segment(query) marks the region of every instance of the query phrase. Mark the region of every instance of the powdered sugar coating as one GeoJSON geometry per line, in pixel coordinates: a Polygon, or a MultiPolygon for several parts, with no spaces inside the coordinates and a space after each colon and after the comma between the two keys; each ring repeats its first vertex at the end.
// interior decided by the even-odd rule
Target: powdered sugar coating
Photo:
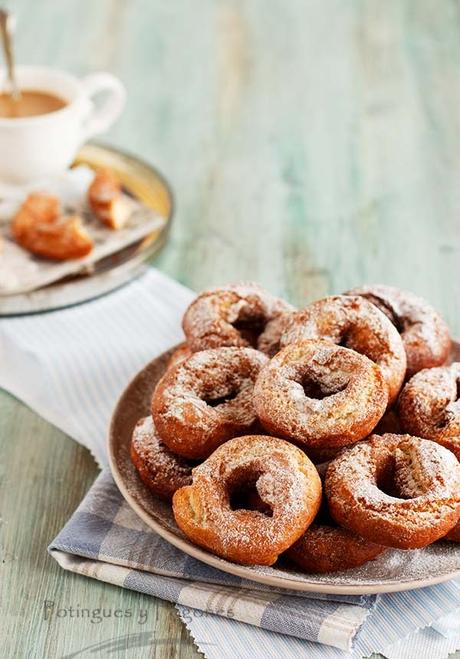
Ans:
{"type": "Polygon", "coordinates": [[[176,490],[190,483],[192,479],[192,463],[172,453],[158,437],[152,418],[148,416],[139,420],[134,429],[131,444],[131,458],[139,473],[142,480],[148,488],[163,499],[170,500],[176,490]]]}
{"type": "Polygon", "coordinates": [[[453,452],[460,461],[460,362],[455,362],[449,366],[422,370],[413,376],[405,386],[401,394],[399,402],[399,416],[403,429],[412,434],[438,442],[453,452]]]}
{"type": "Polygon", "coordinates": [[[385,380],[389,388],[389,400],[390,404],[396,399],[403,382],[406,370],[406,357],[403,344],[397,331],[387,317],[373,305],[362,297],[343,296],[331,296],[314,302],[304,309],[291,315],[290,320],[280,342],[282,347],[300,339],[319,339],[328,340],[363,354],[380,366],[385,380]]]}
{"type": "Polygon", "coordinates": [[[292,545],[307,528],[317,513],[321,498],[321,484],[317,471],[302,451],[285,441],[267,436],[255,435],[235,438],[219,448],[203,463],[194,469],[192,485],[177,491],[173,500],[173,510],[178,525],[192,541],[211,550],[218,555],[240,563],[266,565],[273,564],[280,553],[292,545]],[[254,482],[259,498],[273,510],[271,517],[256,510],[239,509],[233,510],[231,506],[231,491],[249,482],[254,482]]]}
{"type": "Polygon", "coordinates": [[[326,472],[325,489],[331,514],[338,523],[373,542],[398,548],[407,549],[423,547],[440,538],[452,528],[460,517],[460,466],[453,453],[431,441],[405,435],[386,434],[382,436],[375,435],[343,452],[330,463],[326,472]],[[419,491],[424,493],[406,500],[396,495],[403,490],[408,496],[419,491]],[[393,493],[387,494],[389,488],[393,493]]]}
{"type": "Polygon", "coordinates": [[[289,345],[282,350],[262,369],[255,386],[255,405],[260,421],[269,432],[291,440],[306,448],[332,448],[354,443],[369,434],[385,412],[388,396],[381,369],[366,357],[346,348],[340,347],[326,341],[301,340],[289,345]]]}
{"type": "MultiPolygon", "coordinates": [[[[390,549],[380,556],[358,568],[333,573],[309,574],[286,565],[240,567],[246,576],[243,586],[251,587],[250,579],[266,581],[263,588],[274,590],[284,586],[283,593],[303,595],[295,590],[287,591],[291,586],[308,591],[314,590],[318,585],[332,593],[357,591],[368,592],[415,587],[456,576],[460,569],[460,546],[454,543],[442,541],[434,543],[423,549],[410,551],[390,549]]],[[[143,369],[128,387],[124,404],[116,414],[111,442],[118,482],[123,483],[124,492],[130,503],[143,509],[147,522],[155,531],[161,534],[163,529],[175,535],[182,548],[193,553],[196,549],[192,542],[184,542],[184,535],[176,525],[171,506],[149,492],[140,480],[129,457],[129,447],[132,431],[137,419],[148,412],[152,389],[162,375],[170,355],[158,357],[143,369]]],[[[232,562],[210,556],[210,552],[203,551],[201,558],[205,563],[215,560],[222,570],[234,573],[235,567],[232,562]]]]}
{"type": "Polygon", "coordinates": [[[231,438],[249,431],[257,420],[253,398],[254,383],[261,368],[269,359],[261,352],[248,348],[224,347],[197,352],[168,370],[156,387],[152,400],[152,414],[159,434],[169,448],[180,455],[194,459],[206,458],[219,445],[231,438]]]}
{"type": "Polygon", "coordinates": [[[407,359],[407,377],[411,376],[422,369],[436,367],[445,363],[450,352],[451,342],[449,331],[445,322],[439,314],[423,299],[408,291],[402,291],[393,287],[378,284],[351,289],[347,295],[358,295],[364,297],[378,308],[386,315],[399,331],[405,348],[407,359]]]}
{"type": "MultiPolygon", "coordinates": [[[[397,479],[395,479],[395,485],[398,495],[413,498],[425,494],[430,488],[430,482],[423,473],[417,478],[414,477],[409,468],[409,464],[405,461],[401,466],[397,473],[397,479]]],[[[455,542],[460,542],[460,520],[443,538],[455,542]]],[[[459,437],[457,443],[456,448],[459,449],[460,445],[459,437]]]]}
{"type": "Polygon", "coordinates": [[[264,335],[265,326],[280,314],[291,311],[295,308],[283,300],[272,295],[257,284],[251,283],[234,284],[202,292],[186,310],[183,320],[183,329],[191,350],[196,351],[225,346],[253,347],[270,353],[279,337],[274,337],[275,329],[271,326],[268,337],[264,335]]]}

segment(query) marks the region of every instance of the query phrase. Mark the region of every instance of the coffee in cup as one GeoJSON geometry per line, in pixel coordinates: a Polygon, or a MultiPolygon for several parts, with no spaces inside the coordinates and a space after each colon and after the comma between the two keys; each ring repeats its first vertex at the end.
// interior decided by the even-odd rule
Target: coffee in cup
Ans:
{"type": "MultiPolygon", "coordinates": [[[[108,73],[95,73],[79,79],[67,73],[51,68],[28,66],[21,66],[16,68],[16,77],[22,100],[13,101],[4,93],[0,94],[0,183],[15,184],[27,184],[61,174],[73,161],[80,147],[93,136],[105,132],[121,114],[125,100],[125,90],[121,82],[114,76],[108,73]]],[[[0,71],[0,90],[7,89],[7,76],[5,71],[0,71]]]]}
{"type": "Polygon", "coordinates": [[[45,91],[24,89],[20,91],[20,95],[16,98],[8,93],[0,93],[0,118],[10,118],[31,117],[46,114],[57,111],[63,108],[67,105],[67,101],[57,95],[45,91]]]}

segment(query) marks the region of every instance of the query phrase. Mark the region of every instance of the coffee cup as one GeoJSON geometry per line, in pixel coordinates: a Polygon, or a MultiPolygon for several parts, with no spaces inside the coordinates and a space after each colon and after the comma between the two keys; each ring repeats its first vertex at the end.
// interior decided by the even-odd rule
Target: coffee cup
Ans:
{"type": "MultiPolygon", "coordinates": [[[[56,98],[59,109],[30,116],[0,116],[0,183],[15,184],[24,184],[60,174],[71,164],[82,144],[92,137],[108,130],[122,112],[126,95],[124,87],[116,77],[108,73],[94,73],[80,79],[68,73],[51,68],[28,66],[21,66],[16,69],[18,89],[56,98]],[[98,95],[102,97],[99,103],[95,101],[98,95]]],[[[6,89],[6,71],[0,73],[0,89],[6,89]]]]}

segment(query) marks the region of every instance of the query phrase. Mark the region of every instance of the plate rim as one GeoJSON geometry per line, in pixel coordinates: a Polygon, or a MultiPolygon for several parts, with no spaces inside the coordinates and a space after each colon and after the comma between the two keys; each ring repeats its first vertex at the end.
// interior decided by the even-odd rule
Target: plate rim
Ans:
{"type": "MultiPolygon", "coordinates": [[[[137,501],[130,491],[117,464],[115,445],[115,425],[120,414],[123,410],[125,400],[136,383],[152,365],[173,352],[178,344],[159,354],[143,366],[130,380],[119,397],[112,414],[110,422],[107,443],[109,466],[115,482],[122,495],[132,510],[153,530],[165,540],[186,554],[210,566],[243,579],[286,590],[294,590],[300,592],[314,592],[335,595],[370,595],[406,591],[439,584],[460,576],[460,569],[442,575],[426,578],[390,581],[385,584],[373,584],[365,581],[359,584],[338,584],[334,585],[294,580],[274,575],[267,575],[252,572],[251,567],[231,562],[221,558],[192,543],[187,539],[183,539],[166,528],[152,517],[137,501]]],[[[141,482],[136,472],[136,477],[141,482]]]]}

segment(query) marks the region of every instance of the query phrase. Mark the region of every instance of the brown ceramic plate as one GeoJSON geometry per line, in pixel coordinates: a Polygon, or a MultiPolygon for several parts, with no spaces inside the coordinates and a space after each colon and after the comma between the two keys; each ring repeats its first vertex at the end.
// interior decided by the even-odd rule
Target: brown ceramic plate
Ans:
{"type": "MultiPolygon", "coordinates": [[[[409,551],[389,550],[383,555],[359,568],[338,573],[320,574],[307,574],[278,565],[271,567],[243,566],[224,560],[194,545],[184,536],[175,523],[170,505],[163,502],[144,486],[130,460],[129,451],[132,432],[138,419],[149,414],[151,393],[164,371],[173,349],[156,358],[141,370],[124,391],[114,411],[110,430],[108,447],[111,470],[117,485],[130,506],[148,526],[169,542],[191,556],[205,563],[234,575],[270,586],[308,592],[317,592],[333,594],[369,594],[402,591],[432,585],[460,576],[460,543],[438,542],[422,550],[409,551]]],[[[455,354],[460,356],[460,344],[455,344],[455,354]]]]}

